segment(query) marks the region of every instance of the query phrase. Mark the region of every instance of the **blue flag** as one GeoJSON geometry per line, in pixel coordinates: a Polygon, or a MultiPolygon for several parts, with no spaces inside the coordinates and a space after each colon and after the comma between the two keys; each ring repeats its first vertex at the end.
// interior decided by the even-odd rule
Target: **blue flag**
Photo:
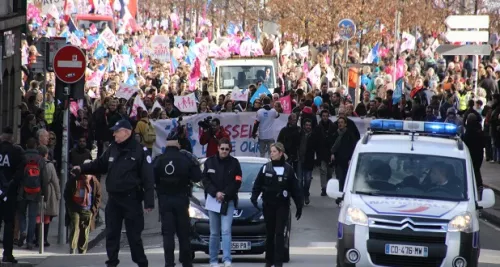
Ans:
{"type": "Polygon", "coordinates": [[[394,105],[400,102],[402,96],[403,88],[403,83],[404,79],[402,78],[400,78],[396,83],[396,87],[393,94],[393,103],[394,105]]]}
{"type": "Polygon", "coordinates": [[[230,35],[235,35],[237,33],[236,30],[236,26],[231,22],[230,22],[227,28],[227,34],[230,35]]]}
{"type": "Polygon", "coordinates": [[[261,94],[265,94],[268,95],[272,93],[268,90],[268,88],[263,84],[262,84],[253,95],[250,100],[250,103],[253,104],[253,103],[261,94]]]}
{"type": "Polygon", "coordinates": [[[196,56],[194,52],[194,48],[191,46],[189,49],[185,59],[186,63],[189,63],[187,64],[191,65],[195,62],[196,56]]]}
{"type": "Polygon", "coordinates": [[[179,63],[172,54],[171,56],[171,63],[174,71],[178,68],[179,64],[179,63]]]}
{"type": "Polygon", "coordinates": [[[131,85],[137,85],[137,81],[135,77],[135,74],[131,74],[130,76],[129,74],[128,80],[127,78],[126,84],[131,85]]]}
{"type": "Polygon", "coordinates": [[[99,43],[96,48],[93,55],[96,59],[100,59],[107,56],[108,54],[107,50],[102,42],[99,42],[99,43]]]}

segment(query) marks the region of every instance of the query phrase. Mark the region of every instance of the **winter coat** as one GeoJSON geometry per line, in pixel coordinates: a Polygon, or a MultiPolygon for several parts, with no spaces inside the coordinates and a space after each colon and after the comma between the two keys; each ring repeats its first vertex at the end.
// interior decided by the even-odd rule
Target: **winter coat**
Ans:
{"type": "Polygon", "coordinates": [[[61,196],[60,184],[54,164],[50,161],[46,161],[46,166],[44,170],[45,174],[43,177],[43,183],[47,185],[47,193],[45,196],[46,201],[46,205],[44,211],[44,216],[58,216],[59,212],[59,203],[61,196]]]}

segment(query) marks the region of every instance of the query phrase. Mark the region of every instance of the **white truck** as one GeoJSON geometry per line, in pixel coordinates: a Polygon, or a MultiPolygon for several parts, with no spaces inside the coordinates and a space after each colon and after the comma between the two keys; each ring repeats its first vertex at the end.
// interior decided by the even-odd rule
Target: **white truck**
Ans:
{"type": "Polygon", "coordinates": [[[267,86],[271,93],[278,85],[277,81],[278,67],[278,60],[276,56],[244,57],[234,56],[227,59],[217,59],[215,65],[215,72],[212,73],[213,83],[209,90],[217,94],[228,94],[236,87],[240,89],[247,89],[249,85],[256,84],[260,81],[267,86]]]}

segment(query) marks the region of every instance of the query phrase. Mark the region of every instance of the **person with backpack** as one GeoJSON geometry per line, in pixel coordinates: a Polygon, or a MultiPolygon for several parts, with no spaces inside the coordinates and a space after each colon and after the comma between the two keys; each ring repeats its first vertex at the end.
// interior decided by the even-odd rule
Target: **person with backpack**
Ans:
{"type": "MultiPolygon", "coordinates": [[[[47,197],[47,185],[43,183],[45,174],[46,162],[44,158],[39,153],[37,149],[37,142],[33,137],[27,140],[25,156],[26,158],[26,162],[18,191],[18,211],[20,230],[21,233],[18,246],[22,248],[25,240],[27,244],[27,249],[32,249],[35,235],[36,219],[38,212],[39,204],[42,195],[47,197]]],[[[43,204],[43,206],[47,202],[47,198],[43,204]]]]}
{"type": "Polygon", "coordinates": [[[148,149],[150,156],[152,153],[152,147],[156,140],[156,135],[154,127],[150,121],[148,115],[148,111],[144,110],[141,114],[141,118],[137,124],[135,128],[135,132],[140,138],[140,143],[148,149]]]}
{"type": "MultiPolygon", "coordinates": [[[[101,185],[95,176],[78,174],[80,175],[70,176],[65,186],[64,193],[65,204],[68,211],[66,215],[66,223],[70,230],[69,236],[70,250],[70,254],[85,254],[87,251],[90,231],[95,227],[95,218],[97,215],[101,201],[101,185]]],[[[90,160],[86,160],[84,163],[92,162],[90,160]]]]}
{"type": "Polygon", "coordinates": [[[18,188],[26,162],[24,151],[20,146],[14,144],[13,134],[13,130],[10,126],[3,129],[0,141],[0,223],[4,222],[3,241],[3,253],[2,262],[17,263],[17,260],[13,257],[14,229],[18,188]]]}

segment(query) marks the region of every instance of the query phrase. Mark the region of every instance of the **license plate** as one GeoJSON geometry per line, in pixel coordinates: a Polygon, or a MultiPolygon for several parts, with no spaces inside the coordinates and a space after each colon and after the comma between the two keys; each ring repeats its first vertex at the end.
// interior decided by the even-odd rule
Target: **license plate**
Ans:
{"type": "Polygon", "coordinates": [[[388,255],[411,256],[414,257],[428,257],[428,247],[420,246],[405,245],[393,244],[386,244],[385,247],[385,254],[388,255]]]}
{"type": "MultiPolygon", "coordinates": [[[[251,250],[251,242],[246,242],[246,241],[244,242],[232,242],[231,245],[231,250],[235,251],[238,250],[251,250]]],[[[222,241],[220,245],[221,251],[222,249],[222,241]]]]}

